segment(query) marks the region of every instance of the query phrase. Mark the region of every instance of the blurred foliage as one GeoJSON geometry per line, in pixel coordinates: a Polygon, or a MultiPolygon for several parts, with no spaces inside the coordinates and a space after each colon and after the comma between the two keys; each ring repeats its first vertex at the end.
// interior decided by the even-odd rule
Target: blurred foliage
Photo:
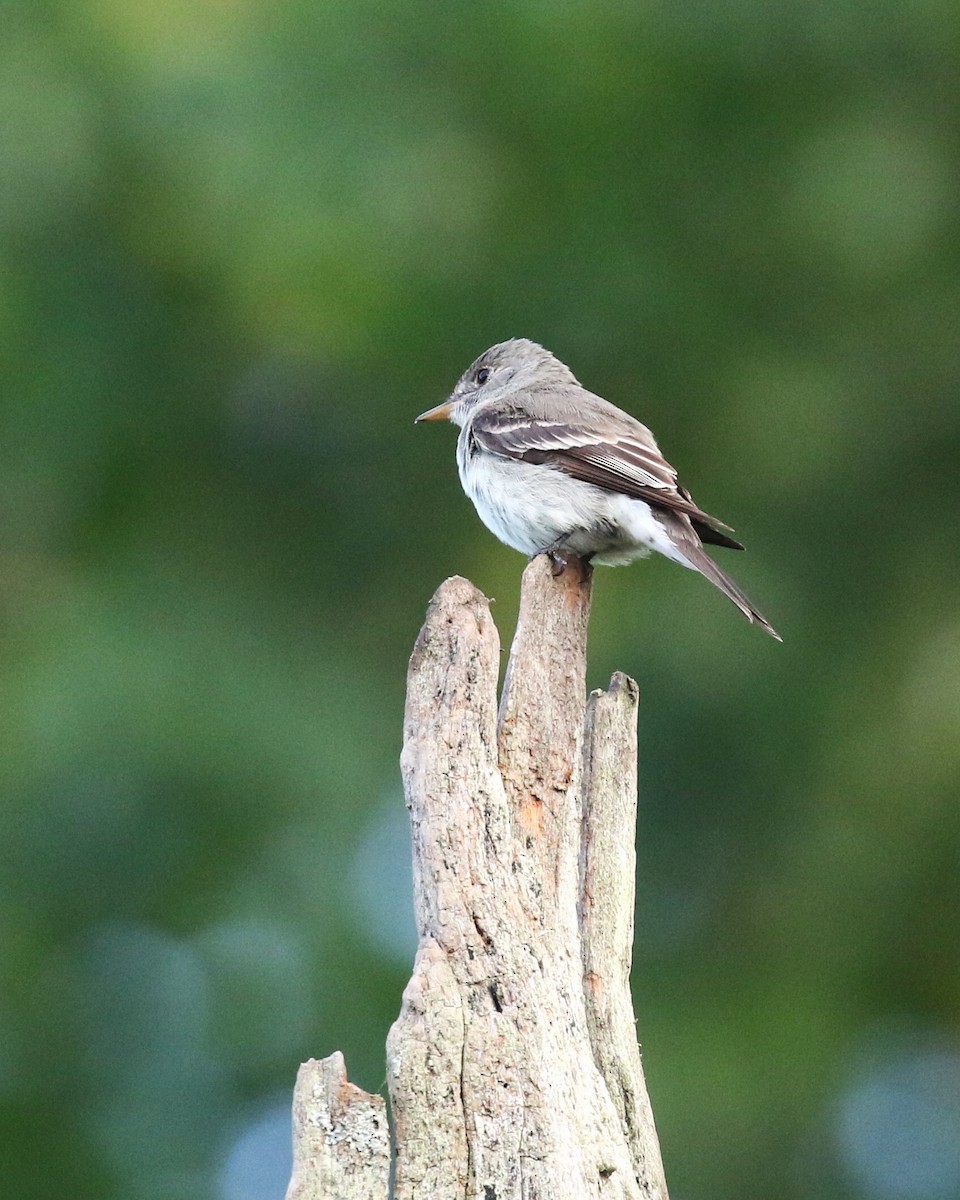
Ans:
{"type": "Polygon", "coordinates": [[[383,1042],[412,962],[397,759],[406,659],[431,592],[447,574],[465,573],[491,596],[505,642],[512,632],[522,560],[483,530],[456,483],[452,430],[411,424],[489,343],[518,334],[543,341],[590,386],[649,422],[700,502],[737,526],[750,551],[729,565],[785,636],[782,648],[752,629],[708,586],[662,561],[597,576],[590,683],[624,668],[643,689],[636,992],[647,1072],[676,1200],[954,1200],[960,1193],[955,1117],[960,1089],[960,485],[959,8],[946,0],[664,4],[563,0],[449,6],[429,0],[215,0],[4,0],[0,49],[0,603],[0,780],[0,1178],[18,1200],[282,1196],[283,1107],[300,1059],[341,1048],[358,1083],[383,1085],[383,1042]]]}

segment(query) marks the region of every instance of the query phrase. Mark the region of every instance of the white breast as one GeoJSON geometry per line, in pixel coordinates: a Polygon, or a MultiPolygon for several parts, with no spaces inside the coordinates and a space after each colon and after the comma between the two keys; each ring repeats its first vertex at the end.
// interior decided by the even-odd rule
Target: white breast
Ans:
{"type": "Polygon", "coordinates": [[[458,440],[457,455],[460,480],[484,524],[503,542],[529,557],[557,544],[572,553],[595,556],[595,562],[605,565],[624,565],[655,550],[684,565],[689,566],[645,502],[577,480],[550,466],[523,462],[482,451],[469,454],[469,431],[462,429],[458,440]]]}

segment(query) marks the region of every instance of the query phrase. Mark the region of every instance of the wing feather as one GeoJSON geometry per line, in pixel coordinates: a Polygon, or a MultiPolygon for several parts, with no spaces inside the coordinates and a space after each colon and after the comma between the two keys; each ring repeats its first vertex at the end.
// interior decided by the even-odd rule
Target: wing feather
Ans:
{"type": "Polygon", "coordinates": [[[573,477],[610,491],[615,491],[688,516],[703,539],[734,548],[743,548],[722,532],[731,528],[700,509],[678,482],[676,472],[661,454],[653,437],[645,427],[618,412],[619,421],[601,435],[598,430],[567,420],[548,420],[520,414],[491,411],[477,413],[472,422],[472,432],[481,446],[489,452],[527,462],[549,465],[573,477]]]}

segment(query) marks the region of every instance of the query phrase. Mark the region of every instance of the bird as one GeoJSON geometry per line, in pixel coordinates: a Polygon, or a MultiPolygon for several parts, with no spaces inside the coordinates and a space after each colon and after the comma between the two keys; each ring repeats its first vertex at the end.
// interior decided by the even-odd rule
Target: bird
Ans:
{"type": "Polygon", "coordinates": [[[700,509],[661,452],[651,431],[628,413],[583,387],[568,366],[538,343],[523,337],[491,345],[465,371],[448,399],[416,417],[417,422],[449,420],[458,425],[457,460],[461,484],[484,524],[504,543],[532,558],[546,552],[561,571],[570,555],[598,565],[623,565],[655,552],[704,576],[735,604],[746,618],[780,642],[779,634],[734,581],[706,552],[703,544],[739,550],[745,548],[730,536],[734,529],[700,509]]]}

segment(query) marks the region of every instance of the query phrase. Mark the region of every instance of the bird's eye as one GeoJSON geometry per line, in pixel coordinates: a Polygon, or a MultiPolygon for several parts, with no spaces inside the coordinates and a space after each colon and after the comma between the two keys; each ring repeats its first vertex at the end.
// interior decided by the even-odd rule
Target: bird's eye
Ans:
{"type": "Polygon", "coordinates": [[[481,386],[487,382],[490,372],[488,368],[482,368],[477,371],[475,378],[477,384],[481,386]]]}

